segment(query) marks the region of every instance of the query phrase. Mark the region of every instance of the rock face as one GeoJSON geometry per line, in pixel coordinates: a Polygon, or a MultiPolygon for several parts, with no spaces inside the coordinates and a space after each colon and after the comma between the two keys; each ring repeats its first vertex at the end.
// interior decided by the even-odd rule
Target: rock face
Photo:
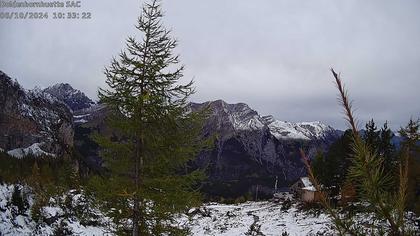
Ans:
{"type": "Polygon", "coordinates": [[[73,111],[75,111],[88,108],[95,104],[95,103],[82,92],[79,90],[75,89],[70,85],[67,83],[59,83],[42,90],[46,93],[50,94],[54,97],[68,105],[73,111]]]}
{"type": "Polygon", "coordinates": [[[235,104],[228,104],[221,100],[199,104],[195,103],[190,104],[192,111],[198,111],[207,107],[210,111],[210,115],[205,123],[204,136],[216,136],[216,142],[212,151],[201,153],[196,160],[196,165],[200,168],[206,169],[209,178],[208,182],[204,187],[204,191],[211,195],[221,195],[225,197],[233,197],[260,192],[260,196],[264,194],[271,196],[277,178],[279,187],[286,186],[307,173],[300,159],[299,148],[303,149],[313,155],[319,149],[325,149],[335,140],[339,137],[339,133],[332,128],[319,122],[313,122],[293,123],[275,120],[271,115],[263,117],[243,103],[235,104]]]}
{"type": "Polygon", "coordinates": [[[0,71],[0,148],[11,153],[17,153],[17,158],[21,154],[31,153],[35,155],[43,155],[47,154],[60,156],[68,153],[73,144],[73,138],[74,134],[72,113],[66,105],[49,94],[38,89],[32,90],[24,90],[19,84],[4,73],[0,71]]]}

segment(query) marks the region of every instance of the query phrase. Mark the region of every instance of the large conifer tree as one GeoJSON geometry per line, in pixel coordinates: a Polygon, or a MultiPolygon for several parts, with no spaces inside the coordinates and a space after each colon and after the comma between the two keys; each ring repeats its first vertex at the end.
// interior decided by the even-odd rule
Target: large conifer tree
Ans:
{"type": "Polygon", "coordinates": [[[142,40],[138,41],[133,37],[127,38],[126,51],[121,52],[118,58],[114,58],[105,72],[108,89],[100,89],[99,96],[102,103],[106,104],[110,111],[109,124],[113,129],[113,135],[95,137],[103,148],[102,155],[110,174],[108,178],[95,178],[91,183],[109,206],[111,215],[118,224],[123,226],[120,232],[127,233],[130,229],[133,235],[160,235],[165,232],[172,234],[181,231],[172,225],[173,214],[181,211],[197,202],[199,195],[193,187],[202,174],[198,172],[190,172],[187,163],[194,157],[201,146],[199,139],[199,132],[201,128],[201,115],[187,112],[187,98],[193,93],[192,82],[181,85],[178,80],[183,76],[183,66],[177,66],[180,58],[172,53],[177,43],[170,35],[170,31],[165,29],[162,24],[162,14],[159,1],[154,0],[144,5],[136,26],[142,35],[142,40]]]}

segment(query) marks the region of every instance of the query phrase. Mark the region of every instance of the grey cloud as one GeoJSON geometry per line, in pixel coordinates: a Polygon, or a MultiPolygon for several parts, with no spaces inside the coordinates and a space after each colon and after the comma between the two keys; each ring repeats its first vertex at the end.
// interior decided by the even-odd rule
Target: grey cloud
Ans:
{"type": "MultiPolygon", "coordinates": [[[[234,0],[220,0],[204,1],[184,0],[168,1],[162,2],[166,13],[165,24],[173,30],[173,35],[181,41],[177,50],[181,55],[182,61],[186,66],[185,79],[195,78],[197,93],[192,98],[197,101],[213,100],[221,98],[229,102],[244,102],[264,114],[272,114],[280,119],[294,121],[319,120],[341,128],[346,127],[336,100],[336,94],[329,68],[333,67],[340,71],[354,101],[361,123],[373,117],[380,122],[389,121],[393,129],[405,124],[411,116],[415,118],[420,116],[420,42],[420,1],[414,1],[290,1],[266,0],[262,1],[234,0]]],[[[91,10],[94,18],[89,21],[38,21],[0,20],[0,50],[2,57],[0,68],[19,80],[26,87],[32,87],[36,85],[47,86],[56,82],[69,82],[95,98],[98,86],[104,86],[103,67],[124,48],[124,40],[129,35],[138,35],[133,27],[140,11],[140,1],[84,0],[83,10],[91,10]]]]}

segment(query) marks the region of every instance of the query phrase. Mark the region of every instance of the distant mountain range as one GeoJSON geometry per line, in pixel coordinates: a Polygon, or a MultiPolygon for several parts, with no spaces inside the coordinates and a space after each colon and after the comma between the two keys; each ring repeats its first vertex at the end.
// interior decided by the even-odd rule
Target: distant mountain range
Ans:
{"type": "MultiPolygon", "coordinates": [[[[204,151],[199,154],[192,164],[196,168],[205,169],[209,179],[203,183],[203,190],[210,197],[214,196],[235,197],[247,194],[254,194],[257,190],[263,195],[271,195],[276,178],[279,186],[286,186],[307,173],[300,159],[299,150],[301,147],[312,156],[317,150],[326,150],[332,143],[344,133],[318,121],[295,123],[277,120],[272,116],[262,116],[257,112],[244,103],[230,104],[221,100],[202,103],[190,103],[189,108],[193,111],[198,111],[208,107],[211,111],[209,117],[205,121],[203,132],[204,137],[212,135],[217,137],[213,148],[209,151],[204,151]]],[[[3,150],[16,157],[21,157],[27,154],[61,156],[69,153],[70,148],[74,148],[82,157],[79,164],[82,172],[101,171],[102,160],[99,156],[99,146],[89,138],[93,131],[104,133],[111,133],[104,120],[108,112],[104,105],[96,104],[82,92],[67,84],[57,84],[42,90],[26,90],[0,70],[0,151],[3,150]]]]}

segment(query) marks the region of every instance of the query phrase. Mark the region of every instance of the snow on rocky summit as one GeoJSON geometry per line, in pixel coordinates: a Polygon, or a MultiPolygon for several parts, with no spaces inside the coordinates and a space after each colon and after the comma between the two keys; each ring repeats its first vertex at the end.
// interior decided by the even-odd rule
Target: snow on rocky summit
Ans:
{"type": "Polygon", "coordinates": [[[43,90],[43,92],[50,94],[61,101],[62,101],[66,104],[74,111],[75,111],[88,108],[95,104],[95,103],[82,92],[79,90],[73,88],[70,84],[66,83],[58,83],[43,90]]]}
{"type": "Polygon", "coordinates": [[[229,104],[222,100],[215,101],[200,104],[196,103],[192,103],[191,107],[198,107],[209,106],[215,116],[224,117],[234,129],[238,131],[255,130],[261,130],[267,127],[272,135],[278,139],[299,139],[303,140],[320,139],[324,138],[329,134],[335,132],[335,129],[318,121],[312,122],[302,122],[296,123],[277,120],[272,116],[260,116],[256,111],[252,109],[245,103],[229,104]]]}

